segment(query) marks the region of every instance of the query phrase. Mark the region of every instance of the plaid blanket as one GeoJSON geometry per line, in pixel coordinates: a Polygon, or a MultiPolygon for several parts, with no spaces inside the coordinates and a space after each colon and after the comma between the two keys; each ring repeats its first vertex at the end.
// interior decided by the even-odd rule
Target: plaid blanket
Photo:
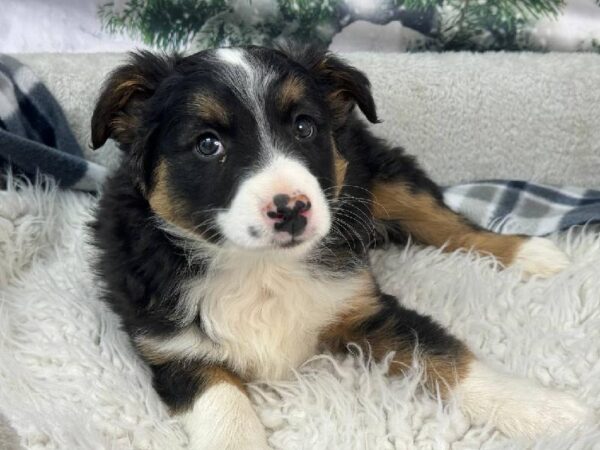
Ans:
{"type": "Polygon", "coordinates": [[[0,54],[0,167],[10,165],[14,172],[33,178],[40,172],[54,177],[60,186],[89,191],[95,191],[105,178],[106,172],[104,167],[86,160],[81,149],[71,131],[61,108],[52,95],[31,70],[13,58],[0,54]]]}
{"type": "Polygon", "coordinates": [[[571,187],[557,187],[520,181],[490,180],[453,186],[445,189],[444,198],[447,205],[454,210],[461,213],[480,226],[500,233],[509,234],[544,235],[554,232],[564,230],[576,225],[600,224],[600,190],[596,190],[571,187]]]}

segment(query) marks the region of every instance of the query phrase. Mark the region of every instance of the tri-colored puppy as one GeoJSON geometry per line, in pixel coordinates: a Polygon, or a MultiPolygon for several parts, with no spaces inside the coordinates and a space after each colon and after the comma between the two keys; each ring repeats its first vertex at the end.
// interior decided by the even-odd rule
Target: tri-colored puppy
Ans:
{"type": "Polygon", "coordinates": [[[519,264],[527,273],[548,275],[566,266],[566,257],[546,239],[503,236],[480,230],[444,206],[439,189],[408,155],[374,137],[354,109],[355,104],[371,123],[378,120],[367,77],[331,54],[309,50],[293,53],[257,47],[212,49],[189,56],[157,56],[143,51],[112,73],[101,94],[92,119],[93,147],[101,147],[109,137],[117,141],[125,154],[122,166],[107,183],[94,226],[95,241],[101,252],[97,268],[105,290],[105,299],[119,316],[135,347],[153,371],[155,388],[169,408],[185,423],[193,449],[267,449],[266,434],[245,393],[244,382],[256,379],[280,379],[319,351],[345,352],[349,342],[355,342],[378,359],[395,350],[391,375],[399,375],[417,353],[425,366],[425,385],[446,397],[458,393],[465,412],[476,421],[490,420],[508,435],[529,437],[574,426],[588,417],[588,410],[569,396],[493,370],[474,356],[466,346],[428,318],[403,307],[397,299],[381,292],[368,264],[367,249],[375,242],[404,240],[407,235],[422,243],[453,249],[465,248],[495,255],[504,265],[519,264]]]}

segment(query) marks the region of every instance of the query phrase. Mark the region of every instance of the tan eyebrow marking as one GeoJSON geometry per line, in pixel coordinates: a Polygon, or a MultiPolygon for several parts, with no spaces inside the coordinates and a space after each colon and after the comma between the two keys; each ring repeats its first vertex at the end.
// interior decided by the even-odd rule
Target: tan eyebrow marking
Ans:
{"type": "Polygon", "coordinates": [[[202,93],[194,96],[192,101],[192,105],[195,113],[199,114],[202,119],[208,122],[214,123],[215,122],[225,126],[229,124],[229,116],[227,110],[217,98],[209,94],[202,93]]]}
{"type": "Polygon", "coordinates": [[[297,102],[301,99],[305,92],[305,86],[302,80],[294,76],[290,76],[283,81],[279,89],[278,98],[278,102],[281,109],[284,110],[288,109],[293,103],[297,102]]]}

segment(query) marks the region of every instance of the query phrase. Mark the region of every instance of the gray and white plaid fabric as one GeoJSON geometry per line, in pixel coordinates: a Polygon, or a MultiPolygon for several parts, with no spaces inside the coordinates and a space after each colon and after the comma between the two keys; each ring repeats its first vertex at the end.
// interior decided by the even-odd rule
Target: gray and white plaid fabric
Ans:
{"type": "Polygon", "coordinates": [[[557,187],[520,181],[488,180],[453,186],[444,189],[444,198],[447,205],[454,210],[464,215],[481,227],[505,234],[544,235],[569,228],[575,225],[600,224],[600,190],[596,190],[573,187],[557,187]]]}
{"type": "Polygon", "coordinates": [[[71,131],[61,108],[52,95],[31,70],[15,59],[6,55],[0,55],[0,167],[9,164],[14,172],[33,179],[39,172],[54,177],[60,186],[89,191],[95,191],[106,177],[106,168],[86,160],[81,149],[71,131]]]}

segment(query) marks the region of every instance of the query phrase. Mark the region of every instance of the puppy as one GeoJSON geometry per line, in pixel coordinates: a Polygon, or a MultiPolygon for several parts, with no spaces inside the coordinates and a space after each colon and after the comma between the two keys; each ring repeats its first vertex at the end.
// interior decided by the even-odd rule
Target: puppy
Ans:
{"type": "Polygon", "coordinates": [[[288,52],[256,47],[212,49],[189,56],[157,56],[141,51],[111,74],[100,95],[92,120],[92,144],[96,149],[112,137],[124,152],[123,164],[106,185],[93,227],[99,258],[97,270],[105,291],[104,299],[119,316],[136,349],[152,370],[155,390],[186,426],[192,449],[267,449],[267,436],[243,388],[246,381],[281,379],[318,351],[344,352],[352,341],[378,360],[395,351],[389,375],[399,375],[418,353],[425,370],[423,384],[445,398],[459,394],[463,410],[475,421],[491,420],[498,429],[511,436],[533,437],[578,425],[589,412],[571,397],[492,370],[459,341],[430,319],[403,307],[397,299],[380,291],[368,263],[367,250],[383,240],[402,243],[408,235],[417,241],[450,250],[465,248],[496,256],[504,265],[517,264],[530,274],[548,275],[561,269],[568,261],[548,240],[518,236],[501,236],[479,229],[444,206],[440,190],[402,149],[392,148],[373,136],[359,114],[374,124],[378,119],[368,80],[362,73],[331,54],[312,50],[288,52]]]}

